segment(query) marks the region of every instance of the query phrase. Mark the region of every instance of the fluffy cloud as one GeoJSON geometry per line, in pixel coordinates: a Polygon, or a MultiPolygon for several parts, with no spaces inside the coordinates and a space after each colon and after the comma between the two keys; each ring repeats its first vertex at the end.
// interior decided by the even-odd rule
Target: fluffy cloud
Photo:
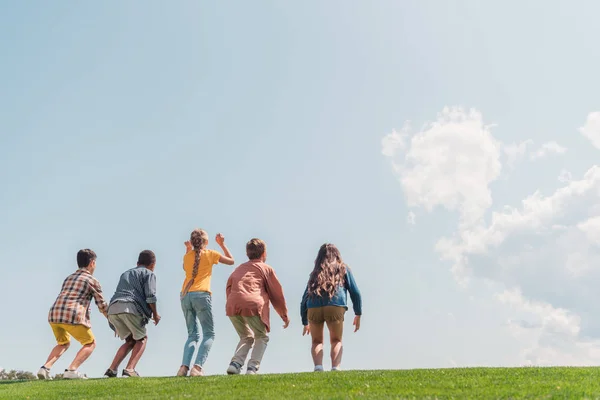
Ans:
{"type": "Polygon", "coordinates": [[[600,112],[593,112],[588,115],[585,125],[579,129],[583,136],[584,136],[591,141],[592,145],[599,149],[600,149],[600,112]]]}
{"type": "Polygon", "coordinates": [[[416,223],[416,214],[412,211],[410,211],[407,216],[407,223],[410,225],[415,225],[416,223]]]}
{"type": "MultiPolygon", "coordinates": [[[[412,137],[405,151],[394,153],[394,169],[404,190],[408,205],[430,211],[438,205],[459,213],[461,220],[453,236],[438,239],[436,250],[442,259],[450,263],[457,282],[463,285],[491,282],[504,290],[497,294],[497,300],[514,310],[515,318],[508,322],[509,331],[523,341],[523,360],[535,364],[584,364],[600,362],[600,323],[596,316],[600,310],[600,293],[594,285],[600,278],[600,208],[597,204],[600,197],[600,166],[591,166],[581,179],[575,179],[564,169],[559,180],[564,184],[548,196],[538,191],[528,195],[516,206],[493,207],[490,185],[498,176],[501,170],[499,158],[502,151],[507,157],[507,165],[523,159],[532,141],[506,146],[494,138],[477,110],[467,112],[456,108],[446,108],[437,119],[412,137]]],[[[560,153],[567,150],[554,142],[549,142],[530,155],[531,160],[553,153],[560,153]]]]}
{"type": "Polygon", "coordinates": [[[530,159],[533,160],[543,158],[551,154],[564,154],[568,149],[560,145],[556,141],[552,141],[544,144],[536,151],[530,155],[530,159]]]}
{"type": "MultiPolygon", "coordinates": [[[[445,108],[438,116],[436,121],[425,125],[423,129],[412,136],[409,149],[404,155],[402,162],[394,162],[394,167],[403,187],[409,206],[421,206],[430,211],[439,205],[449,210],[458,210],[464,224],[473,224],[482,218],[484,212],[492,203],[491,193],[488,187],[489,183],[497,179],[501,171],[501,164],[500,160],[501,144],[494,139],[490,131],[490,126],[484,125],[481,114],[476,110],[465,111],[459,108],[445,108]]],[[[393,155],[400,148],[388,144],[394,140],[390,138],[384,146],[384,154],[393,155]],[[395,151],[390,151],[391,146],[395,151]]]]}
{"type": "Polygon", "coordinates": [[[507,164],[510,168],[514,168],[518,162],[524,158],[527,151],[528,146],[533,145],[533,141],[529,139],[521,142],[518,144],[515,143],[508,145],[503,146],[503,149],[507,157],[507,164]]]}

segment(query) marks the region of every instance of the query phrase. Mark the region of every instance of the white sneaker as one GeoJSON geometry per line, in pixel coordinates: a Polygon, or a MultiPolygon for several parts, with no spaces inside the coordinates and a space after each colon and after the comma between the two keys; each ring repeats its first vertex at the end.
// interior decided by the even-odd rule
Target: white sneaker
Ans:
{"type": "Polygon", "coordinates": [[[338,365],[338,367],[332,367],[332,371],[341,371],[341,369],[338,365]]]}
{"type": "Polygon", "coordinates": [[[246,375],[254,375],[258,374],[258,371],[254,368],[248,368],[246,372],[246,375]]]}
{"type": "Polygon", "coordinates": [[[37,373],[37,375],[38,379],[43,380],[52,380],[51,373],[50,375],[50,370],[45,367],[42,366],[37,373]]]}
{"type": "Polygon", "coordinates": [[[322,365],[318,365],[314,367],[314,372],[323,372],[324,370],[323,366],[322,365]]]}
{"type": "Polygon", "coordinates": [[[86,375],[76,370],[76,371],[65,370],[63,377],[65,379],[88,379],[86,375]]]}
{"type": "Polygon", "coordinates": [[[231,375],[235,375],[240,374],[241,370],[241,366],[238,366],[238,364],[234,362],[231,362],[227,370],[227,374],[231,375]]]}

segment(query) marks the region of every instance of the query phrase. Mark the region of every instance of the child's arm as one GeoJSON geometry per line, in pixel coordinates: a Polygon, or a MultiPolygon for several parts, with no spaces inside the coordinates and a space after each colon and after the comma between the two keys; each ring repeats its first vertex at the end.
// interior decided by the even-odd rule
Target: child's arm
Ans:
{"type": "Polygon", "coordinates": [[[353,308],[355,315],[353,324],[355,327],[355,332],[360,329],[360,320],[362,313],[362,297],[359,289],[355,281],[352,273],[349,267],[347,267],[346,274],[346,287],[350,294],[351,299],[353,304],[353,308]]]}
{"type": "Polygon", "coordinates": [[[144,288],[144,294],[146,298],[146,301],[150,308],[152,312],[152,317],[154,321],[155,325],[157,325],[161,318],[157,311],[156,302],[157,302],[156,293],[156,277],[154,273],[150,273],[145,283],[144,288]]]}
{"type": "Polygon", "coordinates": [[[100,312],[107,318],[108,305],[104,298],[102,291],[101,285],[97,280],[93,279],[93,280],[89,282],[90,289],[94,298],[96,304],[100,312]]]}
{"type": "Polygon", "coordinates": [[[224,254],[220,256],[219,261],[220,263],[228,265],[233,265],[235,261],[228,248],[225,244],[225,240],[224,236],[220,233],[218,235],[217,233],[215,240],[217,243],[221,248],[224,254]]]}
{"type": "Polygon", "coordinates": [[[284,329],[288,327],[290,321],[288,316],[288,312],[284,295],[282,287],[276,275],[274,270],[271,269],[266,275],[267,277],[266,286],[268,294],[273,306],[276,311],[280,316],[284,322],[284,329]]]}
{"type": "Polygon", "coordinates": [[[310,333],[310,332],[307,314],[308,312],[307,304],[308,296],[308,285],[307,285],[301,301],[301,305],[300,310],[301,314],[301,318],[303,326],[303,336],[310,333]]]}

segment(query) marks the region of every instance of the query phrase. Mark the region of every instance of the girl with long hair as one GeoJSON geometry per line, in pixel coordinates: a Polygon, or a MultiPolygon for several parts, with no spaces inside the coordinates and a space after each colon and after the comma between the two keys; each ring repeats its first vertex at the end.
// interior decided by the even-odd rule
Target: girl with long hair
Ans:
{"type": "Polygon", "coordinates": [[[332,370],[339,370],[342,358],[343,348],[342,342],[344,315],[348,308],[347,303],[347,295],[349,291],[355,315],[353,323],[355,332],[359,331],[362,312],[362,304],[361,295],[350,268],[343,262],[340,252],[333,244],[323,244],[320,249],[316,258],[314,268],[310,275],[301,303],[301,315],[303,326],[303,335],[310,334],[312,338],[311,352],[315,371],[323,371],[323,350],[324,324],[328,327],[330,337],[332,370]]]}
{"type": "Polygon", "coordinates": [[[214,250],[207,249],[208,241],[208,235],[205,230],[195,229],[190,236],[190,240],[185,242],[186,250],[183,260],[183,268],[185,272],[185,278],[181,294],[181,304],[187,327],[188,338],[185,344],[182,364],[176,376],[187,376],[189,371],[190,376],[203,376],[203,366],[207,358],[215,337],[210,286],[213,266],[219,263],[230,265],[234,265],[234,259],[224,242],[223,234],[217,234],[215,240],[222,250],[224,255],[214,250]],[[197,349],[197,354],[192,365],[192,359],[197,349]],[[202,339],[200,342],[200,328],[202,332],[202,339]]]}

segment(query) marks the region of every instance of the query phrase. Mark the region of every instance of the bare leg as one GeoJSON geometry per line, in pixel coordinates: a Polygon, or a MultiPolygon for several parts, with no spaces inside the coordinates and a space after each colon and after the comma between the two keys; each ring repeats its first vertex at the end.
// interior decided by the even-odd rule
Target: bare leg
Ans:
{"type": "Polygon", "coordinates": [[[134,370],[138,363],[145,350],[146,345],[147,341],[147,338],[143,338],[143,339],[135,341],[135,345],[133,347],[132,354],[126,368],[128,370],[134,370]]]}
{"type": "Polygon", "coordinates": [[[96,346],[96,342],[92,342],[92,343],[85,345],[80,349],[75,358],[68,369],[73,371],[78,369],[82,363],[86,361],[93,352],[96,346]]]}
{"type": "Polygon", "coordinates": [[[323,323],[317,324],[309,322],[310,330],[312,341],[311,353],[313,360],[315,366],[323,364],[323,341],[324,325],[323,323]]]}
{"type": "Polygon", "coordinates": [[[111,370],[116,371],[119,367],[119,366],[131,351],[134,347],[135,343],[131,335],[126,340],[126,341],[119,349],[116,354],[114,359],[110,367],[111,370]]]}
{"type": "Polygon", "coordinates": [[[343,348],[342,342],[343,328],[343,321],[337,321],[329,322],[328,320],[327,324],[330,334],[331,352],[330,354],[333,368],[336,368],[340,366],[342,360],[343,348]]]}
{"type": "Polygon", "coordinates": [[[45,364],[43,365],[48,369],[50,369],[54,364],[64,353],[69,347],[70,345],[68,342],[67,344],[55,346],[51,352],[45,364]]]}

